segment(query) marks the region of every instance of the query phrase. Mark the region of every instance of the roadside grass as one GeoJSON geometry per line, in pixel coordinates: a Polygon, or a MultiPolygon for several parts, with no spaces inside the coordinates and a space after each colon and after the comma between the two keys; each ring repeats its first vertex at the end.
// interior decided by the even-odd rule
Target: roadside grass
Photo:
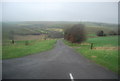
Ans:
{"type": "MultiPolygon", "coordinates": [[[[82,55],[98,64],[103,65],[101,66],[105,67],[110,70],[114,72],[118,73],[118,51],[117,49],[115,50],[102,50],[90,49],[90,45],[74,44],[71,43],[65,40],[64,39],[65,44],[66,44],[73,47],[76,51],[82,55]]],[[[92,38],[88,38],[88,40],[84,42],[87,43],[94,43],[94,47],[106,47],[110,46],[108,47],[116,46],[117,48],[118,43],[118,37],[116,36],[110,36],[106,37],[102,37],[92,38]]]]}
{"type": "Polygon", "coordinates": [[[28,55],[37,53],[45,51],[52,49],[54,45],[56,42],[56,40],[44,40],[40,41],[28,41],[28,45],[25,45],[25,41],[16,41],[16,44],[3,45],[2,50],[2,59],[6,59],[15,58],[22,57],[28,55]]]}

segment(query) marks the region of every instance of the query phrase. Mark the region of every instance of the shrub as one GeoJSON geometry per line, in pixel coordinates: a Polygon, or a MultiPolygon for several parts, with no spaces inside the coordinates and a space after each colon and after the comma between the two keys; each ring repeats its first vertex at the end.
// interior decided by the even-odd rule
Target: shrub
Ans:
{"type": "Polygon", "coordinates": [[[69,28],[67,28],[64,32],[64,39],[65,39],[73,43],[79,43],[83,42],[86,38],[84,29],[84,25],[80,24],[78,24],[73,26],[69,28]]]}
{"type": "Polygon", "coordinates": [[[114,31],[110,31],[109,34],[110,35],[116,35],[118,34],[114,31]]]}
{"type": "Polygon", "coordinates": [[[27,41],[25,41],[25,45],[29,45],[29,42],[27,41]]]}
{"type": "Polygon", "coordinates": [[[106,36],[106,35],[103,30],[101,30],[97,32],[97,36],[106,36]]]}

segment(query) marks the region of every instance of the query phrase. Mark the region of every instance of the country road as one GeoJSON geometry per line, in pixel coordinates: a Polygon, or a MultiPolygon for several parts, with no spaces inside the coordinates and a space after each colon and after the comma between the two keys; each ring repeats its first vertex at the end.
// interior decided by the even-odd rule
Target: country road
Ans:
{"type": "Polygon", "coordinates": [[[62,40],[58,40],[54,48],[54,49],[51,50],[46,52],[35,54],[19,58],[4,60],[3,61],[3,70],[2,75],[3,79],[116,79],[118,78],[116,74],[106,69],[99,65],[98,65],[91,61],[87,59],[81,55],[77,53],[71,48],[63,43],[62,40]]]}

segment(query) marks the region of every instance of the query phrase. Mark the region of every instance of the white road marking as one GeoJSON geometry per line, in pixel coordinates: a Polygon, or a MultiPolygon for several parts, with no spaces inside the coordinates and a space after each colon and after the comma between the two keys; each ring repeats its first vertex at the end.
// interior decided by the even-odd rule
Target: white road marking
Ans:
{"type": "Polygon", "coordinates": [[[69,73],[71,81],[74,81],[74,79],[71,73],[69,73]]]}

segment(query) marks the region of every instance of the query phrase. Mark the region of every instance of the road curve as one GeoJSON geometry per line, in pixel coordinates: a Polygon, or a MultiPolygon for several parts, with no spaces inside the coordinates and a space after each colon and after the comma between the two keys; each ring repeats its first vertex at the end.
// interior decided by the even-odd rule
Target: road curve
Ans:
{"type": "Polygon", "coordinates": [[[77,79],[116,79],[118,78],[116,74],[96,64],[85,58],[81,55],[76,53],[73,49],[64,44],[61,40],[58,40],[55,46],[55,48],[49,51],[41,53],[31,55],[19,58],[4,60],[3,61],[3,66],[2,78],[5,79],[68,79],[72,78],[77,79]]]}

